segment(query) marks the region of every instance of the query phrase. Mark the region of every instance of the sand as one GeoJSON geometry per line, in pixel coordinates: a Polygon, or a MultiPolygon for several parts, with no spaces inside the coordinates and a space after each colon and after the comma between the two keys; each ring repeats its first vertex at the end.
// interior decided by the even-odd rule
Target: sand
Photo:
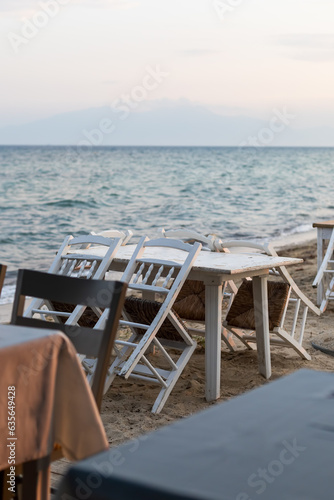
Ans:
{"type": "MultiPolygon", "coordinates": [[[[247,351],[242,347],[236,353],[231,353],[223,346],[221,354],[221,397],[217,402],[207,403],[204,396],[205,386],[204,352],[203,341],[199,344],[189,363],[177,383],[161,413],[155,416],[150,412],[159,389],[155,386],[117,379],[109,389],[103,400],[101,416],[106,430],[110,446],[115,446],[127,440],[151,431],[178,419],[186,417],[213,404],[220,403],[283,376],[303,368],[325,371],[334,371],[334,358],[312,348],[311,341],[324,342],[333,340],[334,329],[334,303],[330,302],[326,312],[319,317],[309,312],[303,345],[312,357],[311,361],[302,360],[292,349],[283,349],[276,346],[271,347],[272,377],[268,382],[259,374],[256,351],[247,351]]],[[[315,303],[316,299],[316,290],[311,286],[316,273],[316,241],[310,243],[282,249],[280,255],[303,258],[305,262],[290,268],[291,274],[304,293],[315,303]]],[[[10,316],[10,306],[1,306],[0,311],[0,320],[5,323],[10,316]]],[[[66,465],[62,464],[53,465],[54,479],[61,473],[66,465]]]]}
{"type": "MultiPolygon", "coordinates": [[[[205,389],[204,348],[202,341],[195,352],[172,392],[160,415],[152,415],[151,409],[159,389],[155,386],[117,378],[104,398],[102,409],[102,419],[106,429],[110,445],[115,446],[128,439],[133,438],[176,420],[190,415],[215,403],[207,403],[204,396],[205,389]]],[[[313,349],[311,340],[323,342],[333,338],[334,328],[334,303],[330,303],[325,313],[319,317],[309,311],[303,345],[312,357],[311,361],[302,360],[292,349],[283,349],[276,346],[272,346],[272,377],[268,382],[259,374],[256,351],[248,351],[242,347],[236,353],[231,353],[223,346],[221,354],[221,396],[218,402],[224,401],[302,368],[329,371],[334,371],[334,358],[313,349]]],[[[304,293],[316,303],[316,290],[311,286],[316,273],[316,241],[310,243],[282,249],[279,254],[291,257],[299,257],[304,259],[304,263],[290,268],[291,274],[304,293]]]]}
{"type": "MultiPolygon", "coordinates": [[[[204,350],[203,345],[199,345],[176,385],[160,415],[154,415],[150,412],[158,390],[156,386],[117,379],[104,398],[102,409],[102,419],[106,429],[110,445],[113,446],[176,420],[190,415],[215,403],[207,403],[204,396],[205,387],[204,350]]],[[[256,351],[247,351],[242,348],[237,352],[231,353],[223,346],[221,354],[221,396],[217,403],[224,401],[302,368],[306,368],[325,371],[334,371],[334,358],[313,349],[311,340],[322,342],[333,338],[334,330],[334,303],[329,303],[326,312],[319,317],[310,312],[307,321],[303,345],[312,357],[311,361],[302,360],[293,350],[275,346],[271,347],[272,359],[272,377],[268,382],[259,374],[256,351]]],[[[316,303],[316,290],[311,286],[316,273],[316,241],[309,244],[282,250],[281,255],[304,258],[304,263],[290,268],[291,274],[304,293],[316,303]]]]}

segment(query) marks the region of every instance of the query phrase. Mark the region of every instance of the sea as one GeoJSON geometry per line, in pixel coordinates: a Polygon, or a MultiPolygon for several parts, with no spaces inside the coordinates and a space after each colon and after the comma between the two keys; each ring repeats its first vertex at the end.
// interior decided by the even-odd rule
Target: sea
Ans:
{"type": "Polygon", "coordinates": [[[0,235],[1,263],[7,263],[8,271],[1,299],[2,303],[11,302],[14,293],[17,268],[47,270],[64,238],[68,234],[77,235],[109,229],[132,229],[135,243],[140,236],[158,237],[160,229],[192,228],[202,233],[213,233],[225,239],[250,239],[258,241],[271,241],[309,231],[314,220],[334,218],[334,148],[197,147],[108,147],[0,146],[0,169],[1,173],[0,196],[1,230],[0,235]]]}

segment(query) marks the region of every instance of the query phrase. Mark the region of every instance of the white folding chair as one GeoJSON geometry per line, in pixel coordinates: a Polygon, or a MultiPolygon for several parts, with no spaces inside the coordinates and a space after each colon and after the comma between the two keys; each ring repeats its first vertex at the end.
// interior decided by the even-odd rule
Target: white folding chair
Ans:
{"type": "MultiPolygon", "coordinates": [[[[280,279],[272,282],[268,281],[268,290],[271,283],[272,299],[272,305],[269,297],[269,321],[271,324],[271,310],[274,317],[272,321],[273,325],[270,329],[271,336],[270,339],[271,344],[291,348],[297,352],[299,356],[310,361],[311,358],[302,345],[308,311],[309,309],[316,314],[320,316],[320,311],[306,295],[302,292],[294,281],[287,269],[284,266],[277,269],[272,269],[270,274],[280,279]],[[281,285],[285,283],[285,288],[281,286],[279,291],[277,285],[281,285]],[[286,324],[289,323],[289,329],[286,324]]],[[[240,339],[248,348],[252,348],[256,340],[254,328],[250,328],[249,324],[253,323],[254,311],[251,311],[252,293],[252,286],[250,282],[250,286],[245,285],[240,288],[229,311],[225,321],[223,323],[226,328],[240,339]],[[249,302],[245,299],[243,305],[238,294],[242,293],[249,294],[249,302]],[[240,306],[239,311],[235,310],[240,306]]],[[[223,241],[221,244],[221,249],[228,249],[231,251],[249,250],[267,254],[271,256],[277,256],[276,252],[271,244],[264,245],[248,241],[237,240],[233,241],[223,241]]]]}
{"type": "MultiPolygon", "coordinates": [[[[86,279],[103,279],[122,241],[120,238],[106,238],[101,236],[91,235],[86,235],[75,237],[69,234],[64,240],[55,258],[48,271],[48,273],[72,277],[76,277],[86,279]]],[[[52,317],[55,322],[61,322],[70,325],[76,325],[87,307],[78,305],[70,310],[64,310],[64,308],[55,308],[53,304],[42,299],[34,298],[24,313],[24,317],[32,317],[36,315],[45,319],[52,317]]],[[[95,307],[96,322],[101,315],[101,311],[95,307]]]]}
{"type": "MultiPolygon", "coordinates": [[[[175,240],[161,238],[153,240],[143,237],[139,242],[126,268],[122,280],[128,283],[128,290],[132,291],[137,295],[128,297],[125,302],[121,324],[129,327],[132,335],[128,341],[116,340],[115,344],[116,358],[111,366],[105,391],[117,375],[126,379],[130,377],[159,385],[161,389],[152,409],[152,413],[159,413],[163,407],[169,395],[196,347],[196,343],[191,337],[182,321],[172,308],[178,293],[186,279],[197,256],[201,249],[201,243],[196,243],[192,245],[175,240]],[[159,301],[151,300],[158,295],[159,301]],[[150,353],[153,346],[155,353],[150,353]]],[[[99,322],[104,320],[104,313],[99,322]]]]}
{"type": "Polygon", "coordinates": [[[323,312],[325,311],[328,305],[329,300],[334,300],[334,238],[334,230],[333,230],[326,252],[321,265],[319,269],[312,285],[314,288],[322,284],[322,295],[320,307],[320,311],[323,312]]]}
{"type": "MultiPolygon", "coordinates": [[[[179,293],[174,305],[174,309],[186,323],[190,333],[201,336],[205,335],[203,328],[195,328],[194,323],[203,325],[205,321],[205,286],[203,282],[198,280],[186,280],[186,281],[179,293]],[[188,324],[189,320],[193,323],[188,324]]],[[[221,241],[216,235],[212,234],[204,235],[192,229],[186,228],[166,231],[163,227],[160,233],[167,238],[176,238],[188,243],[196,241],[202,243],[202,250],[213,251],[224,251],[221,248],[221,241]]],[[[223,290],[223,300],[228,300],[228,310],[238,289],[232,280],[224,283],[223,290]]],[[[229,331],[222,327],[222,338],[229,350],[234,351],[236,347],[233,337],[229,331]]],[[[229,252],[226,248],[224,252],[229,252]]]]}

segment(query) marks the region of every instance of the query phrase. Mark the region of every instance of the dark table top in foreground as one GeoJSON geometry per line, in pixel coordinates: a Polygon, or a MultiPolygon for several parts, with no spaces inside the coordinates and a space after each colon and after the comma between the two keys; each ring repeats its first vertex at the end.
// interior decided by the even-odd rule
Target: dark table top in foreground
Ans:
{"type": "Polygon", "coordinates": [[[224,403],[215,405],[209,409],[133,441],[75,464],[69,470],[63,481],[57,498],[88,498],[96,500],[183,500],[187,499],[218,500],[328,500],[334,497],[334,374],[304,370],[303,370],[224,403]]]}

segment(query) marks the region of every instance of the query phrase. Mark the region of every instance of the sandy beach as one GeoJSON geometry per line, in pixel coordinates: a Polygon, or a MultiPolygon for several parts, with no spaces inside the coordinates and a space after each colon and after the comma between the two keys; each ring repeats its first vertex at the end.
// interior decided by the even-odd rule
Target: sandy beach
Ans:
{"type": "MultiPolygon", "coordinates": [[[[153,415],[150,411],[157,393],[157,387],[117,379],[104,398],[102,410],[102,417],[107,433],[110,445],[113,446],[169,423],[177,419],[185,417],[209,406],[204,397],[205,380],[204,363],[204,349],[203,344],[198,347],[171,394],[161,414],[153,415]]],[[[218,402],[224,401],[302,368],[306,368],[323,371],[334,371],[334,358],[313,349],[311,341],[325,342],[333,338],[334,328],[334,304],[330,303],[325,313],[319,317],[309,312],[305,333],[303,345],[312,357],[311,361],[302,360],[292,349],[283,349],[276,346],[272,346],[272,377],[268,382],[258,372],[257,356],[256,351],[247,351],[242,348],[237,352],[231,353],[223,346],[221,354],[221,397],[218,402]]],[[[316,291],[311,285],[316,273],[316,241],[310,243],[283,249],[278,253],[291,257],[300,257],[305,261],[301,264],[290,268],[291,274],[304,293],[315,303],[316,299],[316,291]]]]}
{"type": "MultiPolygon", "coordinates": [[[[151,409],[158,390],[156,386],[117,379],[104,397],[102,408],[102,418],[107,434],[110,446],[115,446],[126,440],[136,437],[199,411],[214,403],[207,403],[204,397],[205,381],[204,358],[204,342],[201,341],[159,416],[153,415],[151,409]]],[[[258,372],[258,368],[256,351],[246,351],[241,347],[236,353],[231,353],[223,346],[221,354],[221,397],[218,402],[224,401],[283,376],[302,368],[326,371],[334,371],[334,358],[313,349],[311,345],[312,340],[326,342],[333,338],[334,326],[334,304],[330,303],[325,313],[320,318],[309,312],[303,345],[312,357],[311,361],[303,361],[292,349],[283,349],[276,346],[272,347],[272,377],[268,382],[258,372]]],[[[316,301],[316,291],[311,285],[316,273],[316,241],[282,249],[279,253],[285,256],[302,258],[305,262],[290,268],[290,272],[302,290],[311,300],[316,301]]],[[[10,319],[11,305],[0,306],[0,318],[2,324],[10,319]]],[[[55,482],[66,466],[66,461],[53,464],[53,482],[55,482]]]]}
{"type": "MultiPolygon", "coordinates": [[[[112,447],[168,424],[178,419],[186,417],[216,403],[207,403],[204,396],[205,384],[204,355],[205,351],[203,345],[199,345],[176,385],[161,413],[155,416],[150,412],[157,393],[157,387],[120,379],[116,379],[103,400],[101,416],[106,430],[110,446],[112,447]]],[[[283,349],[276,346],[271,348],[272,376],[268,382],[258,372],[257,356],[256,351],[247,351],[242,348],[237,352],[231,353],[223,346],[221,354],[221,396],[217,403],[222,402],[281,377],[303,368],[325,371],[334,371],[334,358],[313,349],[311,341],[328,341],[334,337],[334,304],[330,302],[326,312],[319,317],[309,312],[303,344],[311,356],[311,361],[302,360],[292,349],[283,349]]],[[[291,274],[304,293],[315,303],[317,290],[312,288],[312,282],[316,274],[316,241],[307,242],[287,247],[282,242],[280,254],[285,256],[302,258],[304,263],[290,268],[291,274]]],[[[63,474],[68,465],[65,460],[52,465],[54,483],[63,474]]]]}

